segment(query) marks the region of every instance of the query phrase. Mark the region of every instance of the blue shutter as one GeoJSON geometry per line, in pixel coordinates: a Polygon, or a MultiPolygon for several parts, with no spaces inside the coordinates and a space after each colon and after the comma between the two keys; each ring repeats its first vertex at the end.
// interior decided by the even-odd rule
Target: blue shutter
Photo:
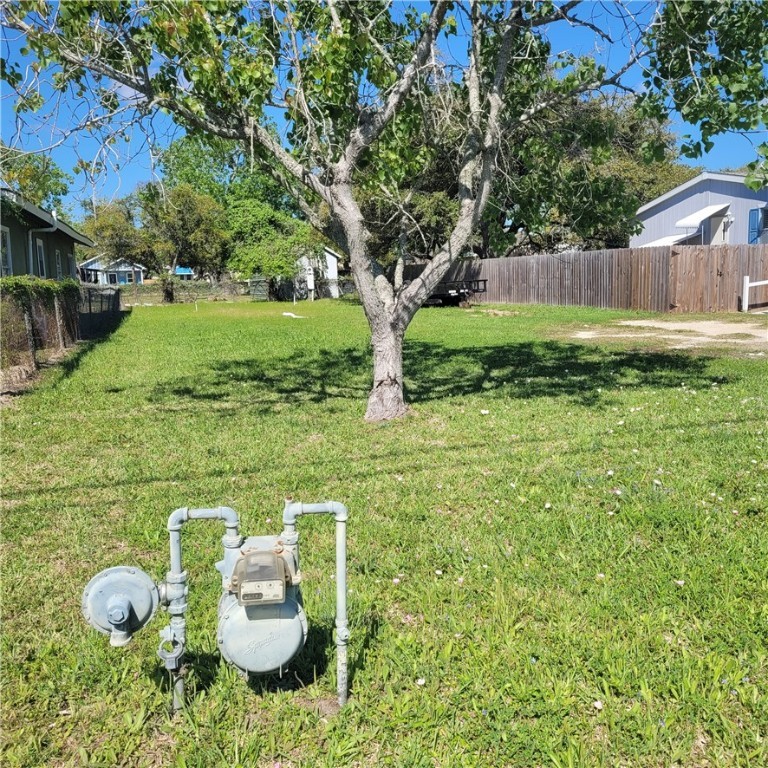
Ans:
{"type": "Polygon", "coordinates": [[[761,232],[762,216],[762,208],[757,208],[749,211],[748,242],[750,244],[757,244],[759,240],[761,232]]]}

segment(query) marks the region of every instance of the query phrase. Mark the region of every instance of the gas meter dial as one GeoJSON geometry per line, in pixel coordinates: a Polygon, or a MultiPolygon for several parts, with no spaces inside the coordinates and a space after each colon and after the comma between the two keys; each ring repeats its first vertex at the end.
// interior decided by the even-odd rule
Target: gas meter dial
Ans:
{"type": "Polygon", "coordinates": [[[248,552],[238,559],[234,567],[230,583],[230,590],[237,594],[239,606],[247,606],[284,603],[286,595],[286,583],[290,581],[290,575],[284,558],[275,552],[257,550],[248,552]]]}

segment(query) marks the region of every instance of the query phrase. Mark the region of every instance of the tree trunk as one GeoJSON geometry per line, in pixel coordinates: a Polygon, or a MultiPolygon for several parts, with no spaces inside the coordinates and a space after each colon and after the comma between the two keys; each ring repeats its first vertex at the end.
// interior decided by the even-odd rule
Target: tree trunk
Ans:
{"type": "Polygon", "coordinates": [[[403,383],[403,366],[402,357],[404,332],[394,329],[388,325],[372,330],[373,366],[373,386],[369,395],[365,420],[375,422],[392,419],[405,415],[408,410],[404,400],[403,383]]]}

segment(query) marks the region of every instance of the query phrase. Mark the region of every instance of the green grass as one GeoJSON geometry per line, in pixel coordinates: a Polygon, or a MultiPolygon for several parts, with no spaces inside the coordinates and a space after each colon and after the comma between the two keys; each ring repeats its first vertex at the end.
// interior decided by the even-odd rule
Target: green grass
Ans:
{"type": "Polygon", "coordinates": [[[641,315],[579,308],[517,307],[509,314],[443,309],[420,311],[407,337],[406,366],[413,416],[379,427],[362,422],[371,367],[365,321],[358,307],[320,302],[297,307],[304,320],[284,318],[282,305],[237,304],[136,308],[109,340],[83,349],[3,412],[2,763],[8,766],[514,766],[760,766],[768,764],[768,550],[765,358],[722,349],[683,353],[619,341],[574,343],[571,333],[641,315]],[[328,714],[335,689],[333,527],[329,519],[301,519],[305,607],[311,627],[310,642],[285,677],[245,682],[215,653],[221,529],[214,523],[189,524],[184,531],[184,563],[190,573],[188,709],[176,721],[169,716],[168,681],[155,652],[164,617],[159,616],[125,649],[112,648],[80,618],[80,599],[85,583],[103,567],[133,563],[160,580],[168,569],[167,516],[177,506],[230,505],[240,512],[244,535],[278,533],[282,499],[289,494],[300,501],[340,500],[349,506],[352,698],[339,715],[328,714]]]}

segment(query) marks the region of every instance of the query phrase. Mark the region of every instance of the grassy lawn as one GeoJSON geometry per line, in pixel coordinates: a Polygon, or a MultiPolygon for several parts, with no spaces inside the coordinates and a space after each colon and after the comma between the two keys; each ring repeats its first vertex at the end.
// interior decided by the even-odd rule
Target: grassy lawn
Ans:
{"type": "Polygon", "coordinates": [[[212,304],[137,308],[110,339],[80,352],[3,412],[2,763],[7,766],[426,766],[765,766],[768,762],[768,550],[765,358],[721,349],[682,353],[620,340],[574,343],[569,333],[640,315],[580,308],[518,307],[508,314],[446,308],[420,311],[407,337],[406,366],[412,417],[379,427],[362,422],[370,372],[365,320],[359,307],[322,302],[298,305],[212,304]],[[310,642],[285,677],[243,681],[215,651],[221,527],[204,521],[184,527],[184,558],[190,576],[188,708],[177,721],[170,718],[168,681],[156,654],[161,614],[124,649],[113,648],[80,617],[81,590],[97,570],[133,563],[160,580],[168,569],[167,516],[175,507],[231,505],[240,513],[244,535],[278,534],[283,497],[310,502],[335,499],[349,506],[352,695],[349,706],[335,715],[333,525],[330,519],[301,519],[305,602],[310,642]],[[286,307],[307,319],[283,318],[286,307]]]}

